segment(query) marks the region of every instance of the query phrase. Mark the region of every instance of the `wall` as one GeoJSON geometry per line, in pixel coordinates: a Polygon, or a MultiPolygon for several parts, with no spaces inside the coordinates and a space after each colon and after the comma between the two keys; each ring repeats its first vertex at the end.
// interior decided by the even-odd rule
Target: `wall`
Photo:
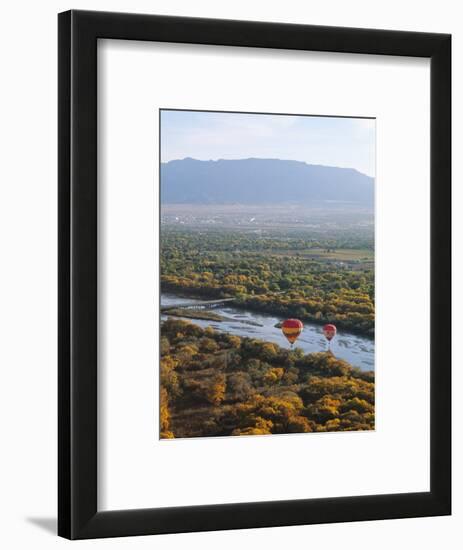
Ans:
{"type": "MultiPolygon", "coordinates": [[[[70,8],[277,21],[331,25],[442,32],[453,33],[454,121],[462,120],[463,74],[463,21],[459,15],[459,2],[442,0],[438,3],[420,0],[377,2],[330,0],[323,2],[237,0],[225,3],[210,0],[112,1],[81,1],[74,4],[57,0],[44,3],[25,1],[2,5],[0,123],[3,156],[0,165],[0,230],[2,263],[0,269],[0,339],[1,391],[0,517],[2,546],[11,550],[33,546],[37,550],[72,544],[53,535],[56,501],[56,144],[56,13],[70,8]]],[[[403,547],[408,544],[421,549],[452,546],[462,536],[463,506],[461,465],[463,450],[463,439],[459,429],[463,416],[456,393],[454,448],[454,517],[180,535],[74,543],[86,547],[147,547],[156,544],[158,548],[206,548],[265,547],[269,549],[305,545],[347,549],[403,547]]],[[[461,386],[461,350],[455,350],[454,389],[461,386]]],[[[454,126],[454,152],[463,147],[462,128],[454,126]]],[[[461,157],[454,156],[454,182],[462,181],[461,157]]],[[[461,279],[462,257],[455,248],[455,280],[461,279]]],[[[456,212],[462,203],[462,189],[455,185],[454,201],[456,212]]],[[[455,310],[462,305],[462,290],[455,285],[455,310]]],[[[462,234],[463,221],[460,215],[455,221],[456,240],[462,234]]],[[[460,321],[455,323],[455,335],[461,327],[460,321]]],[[[413,344],[420,345],[418,335],[413,344]]]]}

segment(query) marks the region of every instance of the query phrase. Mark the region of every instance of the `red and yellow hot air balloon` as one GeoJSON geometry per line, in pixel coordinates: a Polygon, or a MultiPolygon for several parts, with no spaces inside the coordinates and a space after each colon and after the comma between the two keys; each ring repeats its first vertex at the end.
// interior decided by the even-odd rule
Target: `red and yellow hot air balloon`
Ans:
{"type": "Polygon", "coordinates": [[[335,337],[337,330],[335,325],[331,324],[325,324],[323,327],[323,333],[328,342],[328,348],[330,348],[330,344],[331,340],[335,337]]]}
{"type": "Polygon", "coordinates": [[[281,324],[281,329],[284,335],[291,345],[291,347],[300,335],[303,329],[303,324],[300,320],[296,319],[287,319],[281,324]]]}

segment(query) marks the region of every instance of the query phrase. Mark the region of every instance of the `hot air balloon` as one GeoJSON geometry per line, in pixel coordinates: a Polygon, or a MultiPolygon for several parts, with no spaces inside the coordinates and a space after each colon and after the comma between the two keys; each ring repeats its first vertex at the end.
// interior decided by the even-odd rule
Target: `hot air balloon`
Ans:
{"type": "Polygon", "coordinates": [[[330,349],[330,344],[331,340],[335,337],[337,330],[335,325],[331,324],[327,324],[323,326],[323,333],[328,342],[328,349],[330,349]]]}
{"type": "Polygon", "coordinates": [[[281,324],[281,329],[284,335],[291,345],[291,348],[297,339],[301,333],[303,329],[303,324],[300,320],[296,319],[287,319],[281,324]]]}

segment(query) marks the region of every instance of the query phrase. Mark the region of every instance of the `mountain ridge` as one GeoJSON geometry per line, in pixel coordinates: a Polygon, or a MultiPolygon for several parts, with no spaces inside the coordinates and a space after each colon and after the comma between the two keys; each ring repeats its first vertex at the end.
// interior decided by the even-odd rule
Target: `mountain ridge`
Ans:
{"type": "Polygon", "coordinates": [[[250,158],[237,159],[200,160],[189,157],[161,163],[161,203],[200,204],[266,204],[328,202],[345,202],[372,207],[374,202],[374,179],[353,168],[345,168],[311,164],[294,160],[250,158]]]}

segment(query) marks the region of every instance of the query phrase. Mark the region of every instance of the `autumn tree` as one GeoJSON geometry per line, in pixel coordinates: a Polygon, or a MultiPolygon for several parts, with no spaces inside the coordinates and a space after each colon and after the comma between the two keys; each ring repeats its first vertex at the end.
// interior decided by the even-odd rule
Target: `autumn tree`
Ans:
{"type": "Polygon", "coordinates": [[[213,378],[211,382],[206,386],[205,391],[205,397],[211,404],[216,406],[220,404],[223,400],[225,396],[226,386],[225,381],[225,377],[222,373],[213,378]]]}

